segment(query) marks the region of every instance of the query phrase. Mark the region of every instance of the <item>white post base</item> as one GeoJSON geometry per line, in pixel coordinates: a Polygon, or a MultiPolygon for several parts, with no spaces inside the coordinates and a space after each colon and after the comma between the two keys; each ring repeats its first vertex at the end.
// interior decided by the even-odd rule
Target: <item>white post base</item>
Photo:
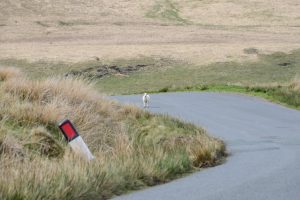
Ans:
{"type": "Polygon", "coordinates": [[[70,145],[73,151],[82,155],[88,159],[89,160],[93,160],[95,158],[90,151],[88,147],[81,137],[82,136],[79,136],[77,137],[73,140],[69,142],[70,145]]]}

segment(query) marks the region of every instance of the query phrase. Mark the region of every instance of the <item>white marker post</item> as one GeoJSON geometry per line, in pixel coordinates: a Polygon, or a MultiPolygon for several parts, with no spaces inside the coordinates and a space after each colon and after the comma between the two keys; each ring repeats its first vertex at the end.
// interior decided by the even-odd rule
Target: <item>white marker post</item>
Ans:
{"type": "Polygon", "coordinates": [[[95,158],[90,151],[88,147],[83,140],[73,125],[69,120],[65,120],[59,124],[59,127],[62,132],[63,132],[64,136],[68,143],[71,147],[74,152],[84,156],[89,160],[91,160],[95,158]]]}

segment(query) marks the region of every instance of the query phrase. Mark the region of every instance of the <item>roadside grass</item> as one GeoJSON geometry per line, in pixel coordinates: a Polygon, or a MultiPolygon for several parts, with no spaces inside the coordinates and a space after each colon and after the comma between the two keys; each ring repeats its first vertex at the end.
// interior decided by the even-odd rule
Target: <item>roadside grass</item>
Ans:
{"type": "Polygon", "coordinates": [[[270,100],[275,102],[280,103],[293,108],[298,109],[300,110],[300,81],[296,79],[284,85],[279,84],[275,85],[269,85],[251,86],[247,88],[247,90],[253,92],[261,94],[261,95],[270,100]]]}
{"type": "Polygon", "coordinates": [[[156,91],[152,91],[152,93],[171,92],[185,92],[189,91],[196,92],[216,92],[237,93],[260,97],[268,100],[291,108],[300,110],[300,91],[299,89],[300,85],[299,80],[296,79],[289,82],[281,84],[275,83],[271,84],[251,85],[245,86],[247,85],[218,85],[214,84],[208,85],[199,85],[180,87],[176,88],[166,87],[156,91]]]}
{"type": "Polygon", "coordinates": [[[169,181],[183,174],[188,173],[203,167],[218,165],[226,155],[224,142],[207,135],[206,131],[189,123],[185,123],[164,115],[155,115],[130,105],[122,106],[115,102],[107,99],[94,90],[92,85],[89,81],[76,78],[56,78],[52,77],[40,80],[30,80],[16,68],[0,68],[0,199],[8,200],[23,199],[105,199],[133,190],[169,181]],[[57,127],[57,123],[67,117],[73,122],[93,153],[96,159],[89,162],[79,156],[74,155],[66,143],[57,127]]]}

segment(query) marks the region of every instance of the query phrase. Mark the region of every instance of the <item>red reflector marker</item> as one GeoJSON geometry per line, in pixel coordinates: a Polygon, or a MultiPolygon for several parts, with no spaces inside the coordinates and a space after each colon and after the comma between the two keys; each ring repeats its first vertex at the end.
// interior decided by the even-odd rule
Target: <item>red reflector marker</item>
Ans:
{"type": "Polygon", "coordinates": [[[73,124],[68,120],[65,120],[59,124],[59,127],[60,129],[63,133],[65,138],[68,142],[74,152],[78,153],[84,156],[89,160],[95,159],[94,158],[88,147],[85,143],[81,137],[78,133],[73,124]]]}
{"type": "Polygon", "coordinates": [[[74,139],[79,136],[78,132],[77,131],[73,125],[69,120],[64,120],[63,122],[59,124],[59,127],[61,131],[62,131],[64,135],[66,140],[69,142],[73,140],[74,139]]]}

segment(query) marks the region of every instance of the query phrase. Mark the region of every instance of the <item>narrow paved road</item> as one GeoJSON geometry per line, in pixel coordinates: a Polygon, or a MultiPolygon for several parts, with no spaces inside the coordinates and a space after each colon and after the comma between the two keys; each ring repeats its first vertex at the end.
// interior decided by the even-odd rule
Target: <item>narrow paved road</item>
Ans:
{"type": "MultiPolygon", "coordinates": [[[[176,180],[166,184],[153,187],[116,198],[122,200],[233,200],[300,200],[300,112],[256,98],[232,94],[206,93],[170,93],[166,94],[161,94],[151,95],[151,102],[149,110],[152,112],[167,113],[206,128],[210,133],[224,140],[231,154],[226,163],[216,167],[203,170],[181,179],[176,180]]],[[[113,98],[125,103],[131,103],[141,106],[141,96],[122,96],[113,98]]]]}

